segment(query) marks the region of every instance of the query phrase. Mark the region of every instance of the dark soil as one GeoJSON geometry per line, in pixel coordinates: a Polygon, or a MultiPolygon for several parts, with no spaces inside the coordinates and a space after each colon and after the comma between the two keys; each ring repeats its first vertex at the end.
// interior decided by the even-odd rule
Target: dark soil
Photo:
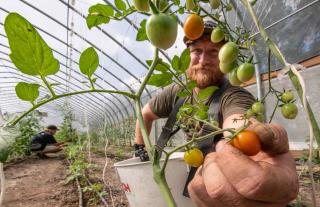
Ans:
{"type": "MultiPolygon", "coordinates": [[[[4,203],[3,207],[77,207],[79,200],[76,183],[65,184],[65,180],[68,175],[68,166],[67,161],[61,158],[54,158],[43,160],[31,156],[24,160],[15,164],[10,164],[5,167],[6,185],[6,189],[4,203]]],[[[105,163],[104,151],[98,150],[93,150],[91,154],[91,162],[93,166],[86,173],[87,177],[91,183],[100,183],[104,188],[104,198],[109,206],[120,207],[127,207],[129,205],[113,166],[114,162],[129,158],[132,153],[131,151],[113,147],[108,150],[108,163],[105,177],[107,185],[103,183],[102,174],[105,163]]],[[[309,175],[306,166],[297,161],[297,169],[300,176],[300,191],[298,199],[291,203],[290,206],[311,206],[311,184],[309,175]]],[[[99,197],[93,192],[84,192],[84,204],[88,207],[95,207],[104,206],[99,197]]],[[[313,169],[315,184],[315,190],[317,199],[317,203],[320,207],[320,165],[315,165],[313,169]]]]}
{"type": "Polygon", "coordinates": [[[3,206],[8,207],[71,207],[78,206],[78,194],[75,185],[73,184],[64,185],[64,181],[67,175],[66,169],[66,162],[62,159],[56,158],[41,160],[35,157],[30,157],[24,161],[17,164],[7,166],[5,169],[6,183],[6,188],[4,202],[3,206]]]}

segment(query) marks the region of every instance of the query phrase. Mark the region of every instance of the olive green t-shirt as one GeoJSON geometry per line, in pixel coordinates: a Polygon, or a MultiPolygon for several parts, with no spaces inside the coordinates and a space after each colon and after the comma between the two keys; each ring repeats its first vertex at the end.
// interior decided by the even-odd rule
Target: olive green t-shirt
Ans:
{"type": "MultiPolygon", "coordinates": [[[[243,88],[235,86],[231,86],[224,91],[220,98],[220,102],[219,103],[220,107],[219,112],[220,115],[219,120],[223,120],[229,116],[233,114],[238,114],[236,113],[244,114],[251,106],[255,101],[255,99],[252,94],[243,88]]],[[[177,93],[181,90],[180,86],[176,84],[172,84],[164,89],[164,90],[154,97],[149,101],[149,105],[151,108],[152,112],[161,118],[167,118],[172,110],[175,104],[178,99],[177,93]]]]}

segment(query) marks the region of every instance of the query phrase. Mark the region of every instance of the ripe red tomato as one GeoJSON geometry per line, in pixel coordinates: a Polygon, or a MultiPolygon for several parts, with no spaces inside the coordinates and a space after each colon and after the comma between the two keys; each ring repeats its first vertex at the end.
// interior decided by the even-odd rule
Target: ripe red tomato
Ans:
{"type": "Polygon", "coordinates": [[[238,133],[236,137],[232,139],[231,143],[234,147],[238,149],[245,154],[249,156],[252,156],[257,154],[261,149],[261,144],[260,140],[258,136],[255,132],[247,130],[244,130],[239,133],[238,133]]]}

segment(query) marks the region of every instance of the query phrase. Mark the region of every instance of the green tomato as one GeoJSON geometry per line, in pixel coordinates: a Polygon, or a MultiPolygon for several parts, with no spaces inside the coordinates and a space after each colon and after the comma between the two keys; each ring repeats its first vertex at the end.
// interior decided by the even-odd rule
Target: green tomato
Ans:
{"type": "Polygon", "coordinates": [[[186,9],[188,10],[192,10],[196,7],[196,3],[195,5],[194,0],[186,0],[186,9]]]}
{"type": "Polygon", "coordinates": [[[282,102],[287,103],[293,100],[294,98],[293,93],[291,91],[287,91],[283,93],[282,92],[281,98],[282,102]]]}
{"type": "Polygon", "coordinates": [[[216,27],[216,28],[212,30],[211,36],[211,40],[213,43],[217,43],[221,42],[224,38],[224,34],[223,30],[219,27],[216,27]]]}
{"type": "Polygon", "coordinates": [[[252,106],[251,108],[254,113],[259,114],[263,114],[265,110],[264,104],[260,102],[255,102],[252,106]]]}
{"type": "Polygon", "coordinates": [[[238,86],[242,83],[237,77],[237,69],[235,69],[231,71],[228,75],[229,80],[230,84],[234,86],[238,86]]]}
{"type": "Polygon", "coordinates": [[[293,103],[286,103],[288,104],[284,104],[281,108],[281,111],[283,116],[288,119],[293,119],[297,116],[298,112],[298,110],[297,106],[293,103]]]}
{"type": "Polygon", "coordinates": [[[240,65],[237,71],[237,76],[240,81],[245,82],[249,80],[253,77],[254,73],[254,67],[252,63],[244,63],[240,65]]]}
{"type": "Polygon", "coordinates": [[[257,113],[256,118],[259,122],[264,122],[265,120],[265,118],[263,114],[258,114],[257,113]]]}
{"type": "Polygon", "coordinates": [[[146,33],[148,38],[152,44],[156,47],[164,50],[169,48],[175,43],[177,36],[177,30],[178,26],[177,21],[175,17],[167,14],[161,13],[157,14],[155,14],[151,15],[147,21],[146,26],[146,33]]]}
{"type": "Polygon", "coordinates": [[[236,60],[237,57],[239,52],[239,49],[237,44],[233,42],[229,42],[225,44],[224,44],[220,50],[218,55],[220,62],[226,63],[230,63],[236,60]]]}
{"type": "Polygon", "coordinates": [[[135,8],[139,11],[144,12],[148,12],[149,10],[149,5],[148,0],[133,0],[133,4],[135,8]]]}
{"type": "Polygon", "coordinates": [[[209,0],[210,4],[212,8],[213,9],[217,9],[218,7],[219,9],[220,3],[221,5],[220,0],[209,0]]]}
{"type": "Polygon", "coordinates": [[[251,110],[253,109],[248,109],[246,112],[245,117],[248,118],[255,116],[255,113],[251,110]]]}
{"type": "Polygon", "coordinates": [[[225,74],[230,72],[237,67],[237,62],[235,61],[230,63],[226,63],[220,62],[219,65],[220,71],[225,74]]]}

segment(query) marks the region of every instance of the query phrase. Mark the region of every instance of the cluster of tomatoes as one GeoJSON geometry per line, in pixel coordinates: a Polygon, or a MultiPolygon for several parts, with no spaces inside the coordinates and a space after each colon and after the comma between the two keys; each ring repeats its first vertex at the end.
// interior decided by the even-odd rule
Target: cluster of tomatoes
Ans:
{"type": "Polygon", "coordinates": [[[281,109],[281,112],[284,117],[288,119],[293,119],[297,116],[298,112],[298,109],[295,103],[294,102],[294,97],[292,92],[291,91],[287,91],[281,94],[281,100],[283,103],[284,104],[280,105],[281,109]]]}
{"type": "MultiPolygon", "coordinates": [[[[248,156],[253,156],[257,154],[261,151],[261,143],[259,137],[254,131],[246,130],[242,130],[242,131],[238,133],[231,139],[230,144],[237,149],[243,153],[248,156]]],[[[186,163],[190,166],[194,167],[198,167],[203,164],[204,158],[204,156],[201,150],[196,147],[191,147],[193,148],[187,148],[184,153],[184,159],[186,163]]]]}
{"type": "Polygon", "coordinates": [[[255,116],[260,122],[263,122],[264,120],[264,116],[265,108],[263,103],[259,101],[257,102],[256,102],[252,105],[250,109],[248,109],[245,115],[248,119],[251,117],[255,116]]]}

